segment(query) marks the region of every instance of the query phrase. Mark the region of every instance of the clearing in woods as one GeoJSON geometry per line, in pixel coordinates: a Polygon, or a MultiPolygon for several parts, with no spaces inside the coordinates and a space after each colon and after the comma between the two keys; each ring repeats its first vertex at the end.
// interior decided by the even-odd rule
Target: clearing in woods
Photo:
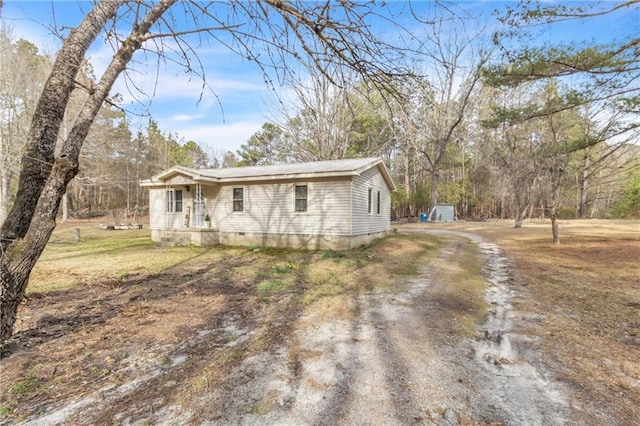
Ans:
{"type": "Polygon", "coordinates": [[[32,277],[29,298],[21,307],[15,340],[3,349],[0,412],[1,424],[465,424],[640,424],[640,269],[640,224],[636,221],[586,221],[561,222],[561,246],[551,244],[549,223],[528,222],[523,229],[513,229],[510,222],[399,225],[398,234],[370,246],[352,250],[316,252],[244,248],[157,247],[150,242],[147,230],[104,231],[89,223],[59,226],[32,277]],[[81,227],[82,241],[75,242],[73,228],[81,227]]]}

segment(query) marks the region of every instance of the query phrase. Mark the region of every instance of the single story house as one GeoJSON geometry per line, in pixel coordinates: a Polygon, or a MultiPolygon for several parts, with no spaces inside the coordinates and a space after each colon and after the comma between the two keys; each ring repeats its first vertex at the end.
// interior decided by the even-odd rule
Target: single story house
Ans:
{"type": "Polygon", "coordinates": [[[396,189],[382,158],[363,158],[276,165],[217,169],[197,169],[175,166],[141,182],[141,186],[149,188],[149,209],[151,234],[153,241],[172,244],[267,246],[316,249],[346,249],[360,246],[388,233],[390,229],[390,193],[396,189]]]}

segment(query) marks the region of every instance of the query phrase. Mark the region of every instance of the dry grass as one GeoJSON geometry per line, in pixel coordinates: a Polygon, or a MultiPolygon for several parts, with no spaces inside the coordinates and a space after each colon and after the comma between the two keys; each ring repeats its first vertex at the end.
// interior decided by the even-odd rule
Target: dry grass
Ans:
{"type": "Polygon", "coordinates": [[[640,424],[640,304],[640,221],[577,220],[560,222],[561,245],[552,245],[550,223],[526,222],[522,229],[513,229],[510,220],[487,223],[460,223],[445,225],[430,225],[472,232],[483,235],[501,246],[515,263],[515,288],[518,294],[514,308],[525,317],[538,319],[524,322],[520,332],[538,337],[541,348],[561,380],[572,385],[573,390],[592,407],[608,406],[617,419],[627,419],[630,424],[640,424]]]}
{"type": "MultiPolygon", "coordinates": [[[[441,274],[440,282],[451,282],[441,300],[430,300],[443,312],[432,325],[444,339],[453,343],[468,334],[485,310],[480,297],[483,285],[473,243],[399,234],[367,247],[341,252],[314,252],[268,249],[255,252],[246,248],[158,247],[150,241],[148,230],[108,231],[98,229],[96,223],[74,223],[58,228],[31,277],[29,300],[20,308],[17,339],[13,354],[2,360],[2,380],[0,384],[0,424],[35,414],[45,406],[112,385],[122,385],[132,378],[128,372],[140,367],[164,370],[157,383],[150,381],[147,395],[120,401],[96,420],[108,423],[120,407],[142,407],[151,400],[166,406],[188,400],[194,394],[224,385],[225,372],[245,358],[292,338],[292,325],[304,315],[310,321],[353,316],[353,297],[374,288],[397,289],[402,277],[412,275],[444,244],[454,244],[461,262],[432,262],[432,274],[441,274]],[[178,346],[189,343],[190,359],[173,370],[178,346]],[[74,227],[81,227],[82,242],[73,241],[74,227]]],[[[523,229],[513,229],[510,221],[478,223],[435,224],[423,225],[476,232],[499,244],[514,263],[515,310],[522,319],[520,332],[535,337],[553,373],[596,410],[606,404],[617,418],[640,424],[637,408],[640,404],[640,266],[640,223],[636,221],[561,221],[561,245],[552,245],[549,223],[528,222],[523,229]]],[[[270,407],[256,407],[257,412],[270,407]]]]}
{"type": "MultiPolygon", "coordinates": [[[[151,242],[148,230],[107,231],[98,228],[97,223],[76,222],[58,227],[32,274],[26,302],[19,309],[15,342],[8,347],[2,362],[2,381],[0,385],[0,423],[16,421],[39,412],[43,406],[111,386],[122,386],[132,379],[130,371],[142,368],[140,374],[163,370],[163,382],[149,388],[156,400],[168,405],[190,399],[194,394],[220,386],[230,368],[246,357],[272,348],[289,337],[293,324],[307,308],[323,315],[352,315],[348,299],[375,286],[395,282],[397,276],[414,272],[422,259],[435,249],[435,243],[404,236],[396,236],[362,248],[340,252],[316,252],[263,248],[258,251],[241,247],[160,247],[151,242]],[[186,344],[190,345],[189,354],[198,354],[179,368],[171,369],[177,358],[172,352],[186,344]],[[74,241],[75,227],[81,229],[82,241],[74,241]]],[[[107,424],[119,407],[115,406],[100,414],[107,424]]],[[[128,400],[121,403],[131,406],[136,401],[128,400]]]]}

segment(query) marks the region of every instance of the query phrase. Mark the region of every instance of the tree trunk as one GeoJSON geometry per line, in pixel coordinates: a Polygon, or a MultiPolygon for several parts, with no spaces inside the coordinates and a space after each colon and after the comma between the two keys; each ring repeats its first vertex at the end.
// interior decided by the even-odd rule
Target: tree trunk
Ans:
{"type": "Polygon", "coordinates": [[[527,198],[524,194],[516,188],[515,195],[515,212],[514,210],[515,221],[514,228],[521,228],[523,224],[529,205],[527,198]]]}
{"type": "MultiPolygon", "coordinates": [[[[57,138],[66,107],[75,83],[75,78],[82,63],[86,51],[109,19],[115,16],[120,3],[107,1],[102,1],[91,11],[77,28],[73,30],[58,54],[50,75],[46,83],[34,113],[22,159],[16,200],[0,229],[0,246],[2,253],[0,260],[0,342],[3,342],[12,335],[17,313],[17,309],[23,298],[30,272],[45,246],[55,226],[55,214],[35,215],[40,198],[51,174],[57,138]]],[[[57,213],[57,207],[52,209],[57,213]]]]}
{"type": "Polygon", "coordinates": [[[585,152],[582,170],[582,175],[580,189],[580,200],[577,217],[579,218],[585,218],[586,216],[588,204],[588,197],[589,181],[590,157],[589,147],[585,148],[585,152]]]}
{"type": "Polygon", "coordinates": [[[527,206],[526,206],[521,209],[517,207],[516,206],[514,228],[521,228],[526,217],[527,206]]]}
{"type": "Polygon", "coordinates": [[[122,1],[105,0],[98,3],[66,40],[58,56],[34,114],[21,169],[18,194],[30,194],[37,199],[16,202],[2,228],[0,233],[2,249],[0,264],[1,291],[0,296],[0,344],[11,338],[19,304],[23,299],[31,270],[44,249],[55,226],[55,220],[62,197],[68,184],[78,172],[78,161],[81,147],[98,112],[113,84],[143,41],[143,36],[162,15],[176,0],[168,0],[155,5],[123,43],[85,103],[69,135],[63,142],[57,158],[53,158],[56,146],[56,139],[78,68],[83,59],[88,47],[109,20],[115,17],[122,1]],[[48,161],[42,163],[35,161],[32,157],[48,161]]]}
{"type": "Polygon", "coordinates": [[[103,1],[96,6],[70,35],[63,45],[55,60],[51,73],[45,85],[35,110],[28,134],[21,165],[18,189],[15,202],[0,230],[0,245],[4,251],[13,240],[23,238],[29,227],[41,192],[49,175],[53,162],[56,143],[67,103],[75,86],[75,79],[87,50],[108,20],[114,16],[120,4],[117,2],[103,1]]]}
{"type": "Polygon", "coordinates": [[[549,210],[550,210],[550,215],[552,227],[552,231],[553,239],[554,244],[558,244],[560,243],[559,234],[559,229],[557,219],[556,206],[552,205],[549,210]]]}
{"type": "Polygon", "coordinates": [[[8,212],[9,198],[9,194],[8,185],[9,181],[8,176],[9,170],[6,161],[4,134],[3,128],[0,127],[0,223],[3,222],[6,217],[8,212]]]}
{"type": "Polygon", "coordinates": [[[404,152],[403,165],[403,179],[404,187],[406,194],[406,202],[403,208],[403,212],[405,216],[412,214],[411,203],[411,197],[412,191],[410,177],[410,153],[407,148],[404,152]]]}
{"type": "Polygon", "coordinates": [[[557,218],[557,205],[559,204],[562,184],[562,179],[563,173],[566,167],[566,160],[563,160],[563,164],[557,164],[552,167],[551,178],[552,176],[552,185],[551,200],[549,208],[549,212],[551,220],[552,228],[553,244],[559,244],[560,242],[557,218]]]}
{"type": "Polygon", "coordinates": [[[8,171],[3,167],[0,171],[0,222],[4,221],[8,213],[9,199],[9,184],[8,171]]]}
{"type": "Polygon", "coordinates": [[[430,202],[429,211],[438,203],[438,195],[439,173],[439,169],[434,163],[431,176],[430,191],[430,202]]]}

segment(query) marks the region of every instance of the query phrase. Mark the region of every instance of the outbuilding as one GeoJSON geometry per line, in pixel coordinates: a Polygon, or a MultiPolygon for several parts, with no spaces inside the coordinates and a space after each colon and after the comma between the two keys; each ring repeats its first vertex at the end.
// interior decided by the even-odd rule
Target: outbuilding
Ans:
{"type": "Polygon", "coordinates": [[[455,215],[455,205],[447,204],[436,204],[432,209],[429,214],[426,218],[427,221],[434,222],[452,222],[456,220],[455,215]]]}
{"type": "Polygon", "coordinates": [[[218,169],[197,169],[175,166],[141,182],[141,186],[149,187],[149,209],[151,236],[154,241],[171,244],[267,246],[315,249],[345,249],[360,246],[387,234],[390,230],[390,193],[396,189],[382,158],[364,158],[275,165],[218,169]]]}

